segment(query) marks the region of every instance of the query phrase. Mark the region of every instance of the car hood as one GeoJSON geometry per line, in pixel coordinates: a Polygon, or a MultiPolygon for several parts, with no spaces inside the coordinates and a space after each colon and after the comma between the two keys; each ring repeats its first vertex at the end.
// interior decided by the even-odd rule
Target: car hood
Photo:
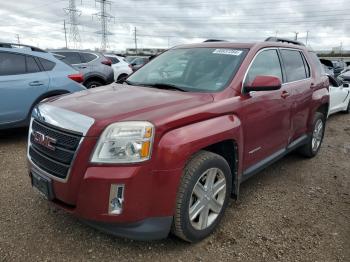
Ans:
{"type": "Polygon", "coordinates": [[[213,95],[205,93],[193,93],[134,86],[117,84],[112,84],[104,87],[100,87],[79,92],[69,95],[58,97],[47,101],[50,105],[81,114],[95,119],[95,126],[104,128],[107,125],[114,122],[125,120],[141,120],[150,121],[157,125],[157,123],[165,123],[167,118],[174,120],[174,115],[201,105],[207,104],[213,101],[213,95]]]}

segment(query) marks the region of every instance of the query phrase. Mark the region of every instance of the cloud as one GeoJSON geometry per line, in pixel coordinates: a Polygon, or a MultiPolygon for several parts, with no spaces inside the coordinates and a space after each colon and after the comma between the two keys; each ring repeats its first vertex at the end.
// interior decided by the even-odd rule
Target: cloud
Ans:
{"type": "MultiPolygon", "coordinates": [[[[148,47],[165,48],[183,43],[197,42],[209,38],[216,38],[246,42],[262,40],[269,36],[276,36],[294,38],[297,31],[299,40],[305,41],[308,30],[308,42],[315,50],[328,49],[342,44],[344,48],[350,49],[350,37],[347,33],[350,29],[349,7],[346,0],[333,0],[331,5],[327,0],[287,0],[283,1],[273,0],[260,1],[256,0],[223,0],[219,1],[209,0],[172,0],[168,1],[156,0],[126,0],[113,2],[105,11],[112,16],[108,22],[108,30],[113,34],[108,36],[110,49],[123,50],[128,47],[134,47],[134,28],[137,28],[138,47],[148,47]]],[[[72,45],[69,33],[69,19],[64,9],[68,4],[68,0],[22,0],[20,4],[14,1],[3,1],[0,13],[0,41],[6,41],[15,42],[17,33],[23,43],[31,44],[44,48],[59,48],[65,46],[63,24],[66,19],[69,44],[72,45]]],[[[100,12],[100,5],[93,0],[76,0],[76,6],[82,12],[78,18],[81,43],[81,48],[99,48],[101,35],[95,33],[101,31],[100,21],[94,14],[100,12]]]]}

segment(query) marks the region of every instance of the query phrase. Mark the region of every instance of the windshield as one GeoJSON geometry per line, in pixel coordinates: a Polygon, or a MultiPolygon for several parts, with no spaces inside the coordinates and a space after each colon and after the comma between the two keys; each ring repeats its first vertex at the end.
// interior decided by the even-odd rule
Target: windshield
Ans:
{"type": "Polygon", "coordinates": [[[213,92],[221,90],[226,87],[237,71],[241,63],[247,52],[247,49],[215,48],[187,48],[185,49],[172,49],[157,57],[141,68],[128,78],[128,83],[134,85],[151,86],[160,88],[171,87],[177,88],[184,91],[201,92],[213,92]]]}

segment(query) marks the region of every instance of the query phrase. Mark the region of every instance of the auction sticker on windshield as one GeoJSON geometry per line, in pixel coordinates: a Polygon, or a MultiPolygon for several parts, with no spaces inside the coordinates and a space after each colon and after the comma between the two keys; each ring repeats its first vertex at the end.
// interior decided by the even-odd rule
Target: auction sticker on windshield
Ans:
{"type": "Polygon", "coordinates": [[[229,55],[237,56],[241,55],[243,51],[242,50],[228,49],[217,49],[213,51],[214,54],[218,54],[229,55]]]}

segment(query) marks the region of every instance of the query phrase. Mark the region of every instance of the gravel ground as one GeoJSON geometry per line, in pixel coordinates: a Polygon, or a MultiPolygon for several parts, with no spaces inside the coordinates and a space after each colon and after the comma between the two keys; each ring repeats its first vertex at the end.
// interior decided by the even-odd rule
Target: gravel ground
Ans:
{"type": "Polygon", "coordinates": [[[232,200],[220,227],[212,236],[197,244],[187,244],[171,236],[165,240],[153,242],[138,242],[112,237],[99,232],[81,223],[71,216],[54,208],[30,187],[26,166],[25,150],[26,146],[26,130],[18,130],[2,133],[0,138],[0,261],[146,261],[150,260],[155,261],[350,261],[350,115],[338,114],[329,119],[324,143],[318,156],[310,160],[304,159],[295,154],[291,154],[243,184],[239,201],[232,200]]]}

